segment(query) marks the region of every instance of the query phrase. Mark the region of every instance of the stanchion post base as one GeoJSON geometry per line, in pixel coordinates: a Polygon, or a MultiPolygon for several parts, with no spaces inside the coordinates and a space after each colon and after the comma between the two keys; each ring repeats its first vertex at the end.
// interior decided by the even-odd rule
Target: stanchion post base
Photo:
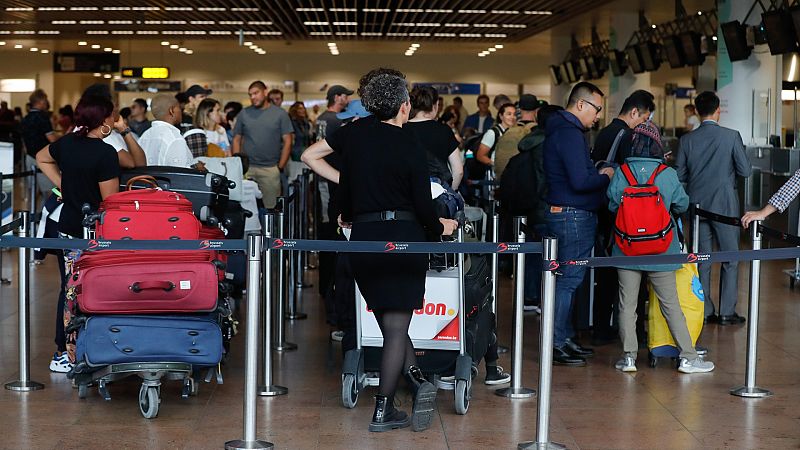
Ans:
{"type": "Polygon", "coordinates": [[[536,392],[535,390],[523,387],[519,388],[513,388],[510,387],[501,389],[495,391],[495,394],[499,396],[515,399],[530,398],[535,396],[536,392]]]}
{"type": "Polygon", "coordinates": [[[299,289],[304,289],[308,288],[313,287],[313,284],[307,283],[297,283],[296,282],[295,287],[299,289]]]}
{"type": "Polygon", "coordinates": [[[5,384],[5,389],[13,391],[21,392],[25,392],[39,390],[44,389],[44,384],[33,381],[29,381],[25,382],[21,381],[14,381],[5,384]]]}
{"type": "Polygon", "coordinates": [[[233,440],[225,443],[225,450],[265,450],[274,448],[274,446],[271,442],[257,440],[253,441],[233,440]]]}
{"type": "Polygon", "coordinates": [[[507,346],[502,345],[498,345],[498,347],[497,351],[499,354],[508,353],[510,350],[511,349],[507,346]]]}
{"type": "Polygon", "coordinates": [[[284,342],[282,343],[277,343],[272,345],[273,350],[280,352],[293,351],[297,350],[298,348],[297,344],[292,343],[288,342],[284,342]]]}
{"type": "Polygon", "coordinates": [[[257,389],[257,393],[259,396],[266,397],[284,395],[288,393],[288,388],[282,386],[276,385],[272,385],[268,386],[260,385],[257,389]]]}
{"type": "Polygon", "coordinates": [[[538,443],[534,441],[527,441],[519,444],[517,448],[520,449],[526,449],[549,450],[557,450],[566,449],[567,447],[561,444],[556,443],[552,442],[538,443]]]}
{"type": "Polygon", "coordinates": [[[299,313],[292,314],[288,314],[284,317],[289,320],[303,320],[307,319],[308,315],[306,313],[298,312],[299,313]]]}
{"type": "Polygon", "coordinates": [[[745,386],[739,386],[741,387],[734,388],[730,390],[730,394],[736,396],[748,398],[763,398],[768,397],[773,395],[773,392],[769,390],[757,387],[749,388],[745,386]]]}

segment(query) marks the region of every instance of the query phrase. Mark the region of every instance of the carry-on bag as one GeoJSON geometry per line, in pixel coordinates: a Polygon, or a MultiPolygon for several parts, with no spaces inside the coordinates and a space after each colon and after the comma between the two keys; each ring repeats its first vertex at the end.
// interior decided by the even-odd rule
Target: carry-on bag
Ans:
{"type": "Polygon", "coordinates": [[[77,360],[93,367],[127,363],[166,362],[187,363],[196,366],[213,366],[220,362],[223,354],[222,335],[219,325],[209,317],[175,316],[130,316],[108,315],[106,316],[89,316],[81,328],[77,340],[77,360]]]}
{"type": "MultiPolygon", "coordinates": [[[[132,178],[143,175],[152,177],[160,188],[166,191],[178,192],[186,197],[192,204],[195,215],[202,221],[215,226],[224,214],[229,197],[230,181],[221,175],[194,169],[165,166],[147,166],[122,171],[120,178],[120,187],[125,187],[132,178]]],[[[149,187],[135,184],[131,188],[138,189],[149,187]]]]}
{"type": "Polygon", "coordinates": [[[68,282],[69,289],[74,289],[78,311],[87,314],[152,314],[210,312],[216,310],[219,293],[219,284],[224,274],[219,265],[212,260],[209,252],[189,252],[153,251],[143,257],[133,254],[124,262],[119,255],[104,259],[106,252],[102,251],[79,259],[68,282]],[[186,253],[198,253],[198,255],[186,255],[186,253]]]}
{"type": "MultiPolygon", "coordinates": [[[[704,318],[704,293],[700,281],[696,264],[686,264],[675,272],[679,303],[686,320],[693,346],[696,343],[702,331],[704,318]]],[[[648,348],[650,349],[651,365],[655,365],[655,358],[666,357],[674,358],[679,356],[679,351],[672,337],[665,319],[662,314],[658,304],[658,298],[650,285],[648,316],[648,348]]]]}
{"type": "Polygon", "coordinates": [[[253,212],[247,210],[242,207],[240,202],[236,201],[230,200],[226,208],[223,216],[222,225],[227,232],[225,237],[229,239],[243,239],[245,232],[245,227],[247,219],[253,215],[253,212]]]}
{"type": "Polygon", "coordinates": [[[181,194],[150,188],[116,193],[108,197],[101,203],[95,227],[97,238],[102,239],[150,239],[154,240],[171,239],[199,239],[200,224],[193,212],[191,203],[181,194]]]}
{"type": "Polygon", "coordinates": [[[222,176],[236,184],[229,189],[229,199],[241,202],[243,198],[243,171],[242,160],[239,156],[227,157],[217,157],[206,156],[195,158],[195,162],[202,162],[207,170],[212,173],[222,176]]]}

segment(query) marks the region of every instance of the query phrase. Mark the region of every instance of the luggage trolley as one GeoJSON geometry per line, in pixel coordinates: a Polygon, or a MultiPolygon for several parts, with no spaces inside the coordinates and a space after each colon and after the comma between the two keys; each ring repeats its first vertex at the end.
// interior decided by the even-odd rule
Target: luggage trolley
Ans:
{"type": "MultiPolygon", "coordinates": [[[[437,303],[426,302],[421,311],[415,312],[410,328],[411,339],[415,349],[438,350],[456,352],[454,379],[451,383],[436,378],[435,383],[439,388],[455,391],[455,411],[462,415],[467,413],[471,397],[473,370],[472,357],[467,353],[465,325],[466,316],[464,287],[465,271],[465,255],[460,252],[457,256],[457,267],[451,267],[441,271],[429,270],[426,279],[426,298],[432,291],[437,303]],[[454,318],[445,324],[442,320],[428,319],[426,315],[449,315],[454,318]],[[428,326],[427,330],[419,329],[428,326]]],[[[342,403],[347,408],[355,408],[359,394],[366,386],[378,386],[379,378],[372,373],[365,370],[365,347],[381,347],[383,342],[379,329],[373,315],[368,310],[360,291],[356,287],[356,348],[345,353],[342,374],[342,403]]],[[[458,241],[463,243],[463,226],[458,231],[458,241]]]]}

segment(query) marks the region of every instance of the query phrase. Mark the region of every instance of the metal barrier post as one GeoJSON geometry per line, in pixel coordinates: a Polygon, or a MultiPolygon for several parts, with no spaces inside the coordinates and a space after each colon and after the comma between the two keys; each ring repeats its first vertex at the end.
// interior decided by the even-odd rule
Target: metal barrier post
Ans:
{"type": "MultiPolygon", "coordinates": [[[[38,188],[37,165],[31,165],[30,170],[34,173],[31,177],[29,197],[29,204],[28,209],[31,215],[36,215],[38,210],[37,207],[37,194],[38,188]]],[[[37,224],[31,219],[30,225],[28,229],[28,235],[36,237],[36,228],[37,224]]],[[[34,253],[32,250],[28,252],[28,259],[29,263],[34,263],[34,253]]],[[[47,199],[43,198],[43,203],[47,199]]]]}
{"type": "Polygon", "coordinates": [[[694,204],[693,218],[692,239],[692,253],[699,253],[699,235],[700,217],[696,210],[700,208],[700,204],[694,204]]]}
{"type": "MultiPolygon", "coordinates": [[[[18,298],[19,334],[18,338],[19,352],[19,379],[5,384],[5,389],[24,392],[43,389],[44,385],[30,379],[30,345],[29,341],[30,335],[29,327],[30,323],[29,310],[30,293],[28,256],[27,255],[30,250],[20,246],[18,258],[18,298]]],[[[23,220],[19,230],[19,237],[28,237],[30,215],[29,211],[21,211],[18,217],[23,220]]]]}
{"type": "Polygon", "coordinates": [[[552,370],[555,303],[555,291],[556,283],[555,274],[550,267],[556,263],[558,243],[556,237],[543,237],[543,257],[542,280],[543,291],[542,302],[542,315],[540,333],[539,391],[537,410],[537,424],[536,441],[523,442],[518,445],[519,449],[535,448],[540,449],[562,449],[567,447],[550,441],[549,436],[550,407],[551,399],[552,370]]]}
{"type": "Polygon", "coordinates": [[[264,240],[266,248],[262,254],[263,263],[261,273],[263,281],[263,288],[260,293],[261,299],[261,308],[263,311],[263,367],[262,372],[263,380],[263,384],[259,385],[257,390],[258,396],[273,396],[282,395],[288,393],[288,388],[273,384],[272,343],[272,302],[273,298],[272,273],[272,253],[269,246],[269,241],[272,237],[274,213],[270,212],[265,215],[264,240]]]}
{"type": "MultiPolygon", "coordinates": [[[[225,443],[225,450],[264,449],[270,449],[274,447],[272,443],[256,439],[257,410],[256,405],[257,361],[258,357],[257,351],[259,308],[259,298],[263,236],[249,235],[248,240],[247,302],[247,326],[245,348],[245,375],[244,398],[243,426],[244,437],[240,440],[233,440],[225,443]]],[[[264,326],[269,327],[268,323],[264,326]]]]}
{"type": "MultiPolygon", "coordinates": [[[[300,228],[299,239],[308,239],[309,216],[308,212],[309,176],[309,169],[303,169],[300,178],[300,218],[298,223],[300,228]]],[[[301,288],[305,288],[312,287],[312,284],[305,282],[305,270],[309,270],[308,263],[308,251],[299,252],[299,261],[300,265],[299,282],[301,288]]]]}
{"type": "MultiPolygon", "coordinates": [[[[497,326],[497,311],[498,293],[499,291],[498,286],[499,282],[498,278],[499,266],[499,254],[496,252],[491,254],[492,284],[492,293],[493,299],[492,310],[495,315],[496,323],[497,326]]],[[[499,215],[497,212],[493,212],[492,217],[492,242],[497,243],[499,240],[499,215]]]]}
{"type": "MultiPolygon", "coordinates": [[[[288,290],[289,290],[289,300],[288,311],[286,318],[290,320],[302,320],[307,318],[307,314],[298,311],[298,302],[301,295],[302,284],[300,278],[303,271],[300,256],[300,252],[288,252],[289,267],[290,267],[288,290]]],[[[289,203],[290,219],[290,224],[288,238],[294,239],[299,237],[300,221],[300,183],[296,181],[291,184],[293,195],[292,199],[289,203]]]]}
{"type": "MultiPolygon", "coordinates": [[[[515,257],[516,274],[515,278],[514,315],[513,327],[514,331],[512,346],[512,371],[511,386],[507,388],[497,390],[494,392],[498,395],[511,398],[529,398],[536,395],[536,391],[522,386],[523,326],[524,283],[525,263],[525,253],[517,253],[515,257]]],[[[515,218],[515,225],[518,243],[525,243],[525,238],[524,225],[527,218],[519,216],[515,218]]]]}
{"type": "MultiPolygon", "coordinates": [[[[277,269],[278,280],[276,300],[277,305],[275,319],[276,338],[272,348],[280,352],[296,350],[298,345],[285,341],[285,311],[287,300],[287,269],[286,252],[280,249],[278,252],[278,271],[277,269]]],[[[278,239],[285,239],[285,215],[288,204],[286,197],[279,197],[276,204],[277,214],[277,229],[275,234],[278,239]]]]}
{"type": "MultiPolygon", "coordinates": [[[[761,260],[752,260],[750,270],[749,314],[748,321],[747,347],[746,370],[746,377],[745,384],[730,390],[731,395],[750,398],[761,398],[770,396],[774,393],[766,389],[756,387],[757,358],[757,347],[759,312],[760,284],[761,260]]],[[[753,221],[750,225],[753,251],[762,249],[762,237],[759,228],[762,221],[753,221]]]]}

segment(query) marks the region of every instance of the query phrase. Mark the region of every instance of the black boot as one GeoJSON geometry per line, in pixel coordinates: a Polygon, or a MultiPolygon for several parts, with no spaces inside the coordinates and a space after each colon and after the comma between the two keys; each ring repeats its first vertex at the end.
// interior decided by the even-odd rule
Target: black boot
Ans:
{"type": "Polygon", "coordinates": [[[406,413],[395,409],[393,403],[393,398],[380,395],[375,396],[376,401],[375,410],[369,428],[369,432],[381,432],[406,427],[410,425],[410,420],[406,413]]]}
{"type": "Polygon", "coordinates": [[[414,399],[413,403],[412,418],[412,427],[414,431],[424,431],[430,426],[435,408],[436,395],[437,391],[436,387],[431,383],[426,380],[418,366],[410,366],[406,372],[405,376],[412,390],[414,399]]]}

